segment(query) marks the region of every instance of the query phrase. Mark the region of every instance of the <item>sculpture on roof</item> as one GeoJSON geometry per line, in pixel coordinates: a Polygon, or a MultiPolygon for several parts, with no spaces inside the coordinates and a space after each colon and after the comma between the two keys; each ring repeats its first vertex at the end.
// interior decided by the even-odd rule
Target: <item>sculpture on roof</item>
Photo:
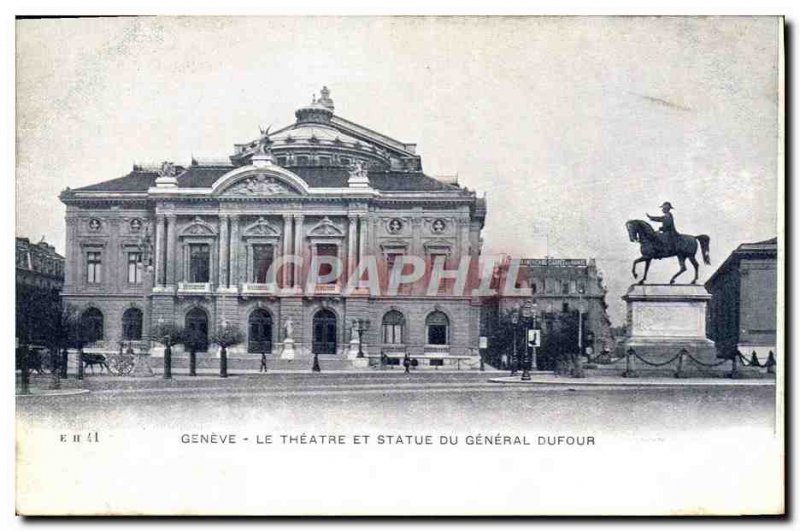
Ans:
{"type": "Polygon", "coordinates": [[[159,172],[160,176],[165,177],[175,177],[176,173],[176,168],[174,163],[167,161],[163,161],[161,165],[159,172]]]}
{"type": "Polygon", "coordinates": [[[272,143],[271,139],[269,137],[269,132],[271,125],[266,127],[266,129],[259,127],[261,135],[257,142],[255,149],[255,152],[262,155],[267,155],[271,154],[270,147],[272,143]]]}
{"type": "Polygon", "coordinates": [[[335,109],[334,108],[334,103],[330,96],[330,91],[327,86],[323,86],[321,90],[321,95],[319,99],[316,103],[325,107],[331,110],[335,109]]]}
{"type": "Polygon", "coordinates": [[[368,172],[366,168],[366,163],[361,160],[356,160],[349,168],[349,178],[357,180],[368,180],[368,172]]]}

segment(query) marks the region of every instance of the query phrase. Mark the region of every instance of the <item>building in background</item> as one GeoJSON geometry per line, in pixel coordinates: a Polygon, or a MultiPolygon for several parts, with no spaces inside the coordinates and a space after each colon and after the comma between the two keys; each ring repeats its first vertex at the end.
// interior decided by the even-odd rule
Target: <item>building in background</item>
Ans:
{"type": "Polygon", "coordinates": [[[766,361],[769,351],[776,353],[777,297],[777,237],[760,242],[740,244],[705,284],[712,297],[707,315],[707,335],[715,342],[720,355],[726,356],[737,349],[749,359],[754,351],[761,363],[766,361]]]}
{"type": "Polygon", "coordinates": [[[28,238],[16,237],[16,284],[49,290],[54,289],[60,291],[64,283],[64,257],[58,254],[53,246],[47,243],[43,237],[38,243],[32,244],[28,238]]]}
{"type": "MultiPolygon", "coordinates": [[[[611,333],[611,323],[607,313],[606,290],[594,259],[547,258],[524,258],[519,260],[520,266],[515,279],[510,280],[516,289],[529,290],[530,295],[513,295],[506,292],[485,301],[482,322],[482,334],[491,337],[495,323],[510,310],[521,307],[530,300],[538,316],[537,321],[545,339],[549,328],[556,319],[569,321],[570,333],[564,336],[574,337],[574,348],[578,349],[578,326],[582,335],[581,343],[585,352],[594,353],[613,349],[614,343],[611,333]],[[592,350],[586,351],[587,346],[592,350]]],[[[495,274],[495,289],[508,284],[507,275],[513,273],[509,266],[511,261],[508,257],[495,274]]]]}
{"type": "Polygon", "coordinates": [[[60,312],[59,294],[63,287],[65,259],[55,251],[54,247],[46,242],[43,237],[38,243],[31,243],[28,238],[17,237],[15,245],[16,275],[16,293],[15,302],[16,322],[15,335],[18,343],[35,344],[45,344],[47,337],[47,319],[51,319],[60,312]]]}
{"type": "Polygon", "coordinates": [[[452,269],[465,257],[476,263],[481,251],[486,202],[473,191],[425,175],[415,144],[403,143],[336,115],[329,91],[324,88],[319,99],[295,111],[296,122],[274,131],[263,131],[259,139],[236,145],[232,154],[223,160],[207,161],[193,159],[190,165],[137,165],[125,176],[61,193],[66,208],[67,268],[64,299],[80,309],[90,351],[115,351],[121,341],[131,341],[137,349],[147,348],[147,334],[152,323],[171,322],[207,335],[225,322],[243,331],[247,340],[231,351],[233,356],[282,356],[282,343],[290,334],[298,357],[320,355],[348,361],[359,333],[352,330],[354,319],[371,323],[363,335],[363,349],[373,361],[385,354],[396,360],[407,353],[426,365],[445,365],[478,360],[480,303],[467,295],[402,291],[398,294],[344,293],[343,282],[372,256],[382,274],[402,255],[414,255],[430,262],[440,257],[452,269]],[[313,257],[338,257],[346,269],[338,281],[320,281],[329,271],[309,271],[313,257]],[[143,276],[141,242],[152,226],[154,274],[143,276]],[[303,262],[273,269],[272,265],[291,256],[301,256],[303,262]]]}

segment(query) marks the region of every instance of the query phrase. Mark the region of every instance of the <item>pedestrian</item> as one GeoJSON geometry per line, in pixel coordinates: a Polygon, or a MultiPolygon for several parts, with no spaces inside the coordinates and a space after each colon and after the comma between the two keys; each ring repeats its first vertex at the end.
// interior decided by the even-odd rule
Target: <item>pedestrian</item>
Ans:
{"type": "Polygon", "coordinates": [[[267,364],[266,353],[262,351],[261,358],[259,372],[267,372],[267,364]]]}
{"type": "Polygon", "coordinates": [[[411,360],[410,359],[408,353],[406,353],[404,357],[403,364],[403,365],[405,369],[405,373],[410,373],[411,360]]]}

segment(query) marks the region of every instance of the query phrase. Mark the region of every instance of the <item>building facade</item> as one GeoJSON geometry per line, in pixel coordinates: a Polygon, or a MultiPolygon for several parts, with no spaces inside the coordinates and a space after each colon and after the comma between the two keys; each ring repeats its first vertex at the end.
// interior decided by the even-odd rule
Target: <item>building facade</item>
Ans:
{"type": "MultiPolygon", "coordinates": [[[[517,272],[509,270],[498,275],[515,274],[513,281],[515,288],[526,291],[527,295],[501,295],[496,302],[496,307],[493,311],[490,303],[486,305],[487,309],[501,314],[508,309],[517,307],[530,300],[540,318],[539,325],[547,333],[547,322],[559,314],[580,313],[580,323],[584,337],[588,337],[592,340],[584,345],[596,352],[613,349],[613,341],[610,331],[611,324],[607,311],[606,295],[607,291],[602,281],[602,274],[598,271],[595,259],[547,258],[523,258],[518,260],[519,266],[517,272]]],[[[487,322],[492,320],[484,318],[484,331],[487,322]]],[[[506,282],[502,279],[497,286],[506,282]]]]}
{"type": "Polygon", "coordinates": [[[38,345],[46,345],[48,337],[48,319],[57,319],[60,311],[59,294],[63,288],[64,278],[65,259],[55,251],[54,247],[46,242],[43,237],[38,243],[31,243],[28,238],[17,237],[15,245],[16,263],[16,298],[15,302],[16,324],[15,332],[17,344],[24,343],[38,345]]]}
{"type": "Polygon", "coordinates": [[[49,244],[42,238],[39,242],[34,244],[27,238],[17,236],[15,249],[16,259],[16,286],[27,286],[49,290],[61,290],[64,282],[64,269],[65,259],[55,251],[55,247],[49,244]]]}
{"type": "Polygon", "coordinates": [[[777,355],[776,344],[778,279],[777,274],[777,238],[760,242],[743,244],[738,246],[704,285],[712,296],[707,315],[707,336],[716,343],[719,355],[726,356],[737,350],[748,358],[755,352],[761,363],[765,362],[770,351],[777,355]]]}
{"type": "Polygon", "coordinates": [[[80,308],[90,349],[118,351],[120,341],[133,341],[136,348],[147,348],[148,331],[154,323],[173,322],[206,335],[222,324],[237,326],[245,335],[245,342],[230,351],[233,356],[283,356],[285,339],[292,340],[294,355],[305,358],[314,354],[343,359],[351,358],[358,335],[353,320],[370,322],[360,340],[369,359],[410,355],[429,365],[449,364],[457,359],[478,359],[480,302],[463,293],[432,293],[403,285],[395,294],[387,289],[394,264],[403,256],[421,257],[426,264],[440,261],[446,267],[480,257],[486,203],[472,191],[425,176],[415,145],[398,141],[337,116],[328,89],[323,89],[321,98],[297,110],[295,123],[274,131],[263,131],[258,139],[235,146],[232,156],[222,161],[193,160],[187,167],[164,162],[161,166],[136,165],[126,176],[62,193],[61,198],[66,205],[67,257],[64,299],[80,308]]]}

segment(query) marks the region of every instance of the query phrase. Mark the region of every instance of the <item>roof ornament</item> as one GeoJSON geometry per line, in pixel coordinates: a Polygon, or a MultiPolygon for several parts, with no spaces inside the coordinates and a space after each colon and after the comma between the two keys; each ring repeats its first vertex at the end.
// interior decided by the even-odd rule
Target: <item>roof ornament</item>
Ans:
{"type": "Polygon", "coordinates": [[[273,142],[269,137],[270,125],[266,129],[259,127],[261,135],[256,143],[251,161],[252,165],[258,167],[262,167],[272,165],[274,161],[272,153],[270,148],[273,142]]]}
{"type": "Polygon", "coordinates": [[[271,155],[270,147],[273,143],[269,137],[269,131],[272,125],[268,125],[266,129],[259,127],[261,135],[257,142],[255,149],[255,152],[262,155],[271,155]]]}
{"type": "Polygon", "coordinates": [[[164,161],[161,165],[159,172],[159,176],[164,177],[175,177],[177,173],[176,167],[173,162],[168,161],[164,161]]]}
{"type": "Polygon", "coordinates": [[[361,160],[356,160],[353,164],[348,167],[349,174],[348,177],[348,187],[355,188],[368,188],[370,185],[366,164],[367,163],[361,160]]]}
{"type": "Polygon", "coordinates": [[[158,176],[155,181],[156,188],[177,188],[177,169],[173,162],[163,161],[158,171],[158,176]]]}
{"type": "Polygon", "coordinates": [[[323,86],[321,90],[321,95],[319,99],[316,103],[332,111],[334,110],[334,103],[330,96],[330,91],[327,86],[323,86]]]}

